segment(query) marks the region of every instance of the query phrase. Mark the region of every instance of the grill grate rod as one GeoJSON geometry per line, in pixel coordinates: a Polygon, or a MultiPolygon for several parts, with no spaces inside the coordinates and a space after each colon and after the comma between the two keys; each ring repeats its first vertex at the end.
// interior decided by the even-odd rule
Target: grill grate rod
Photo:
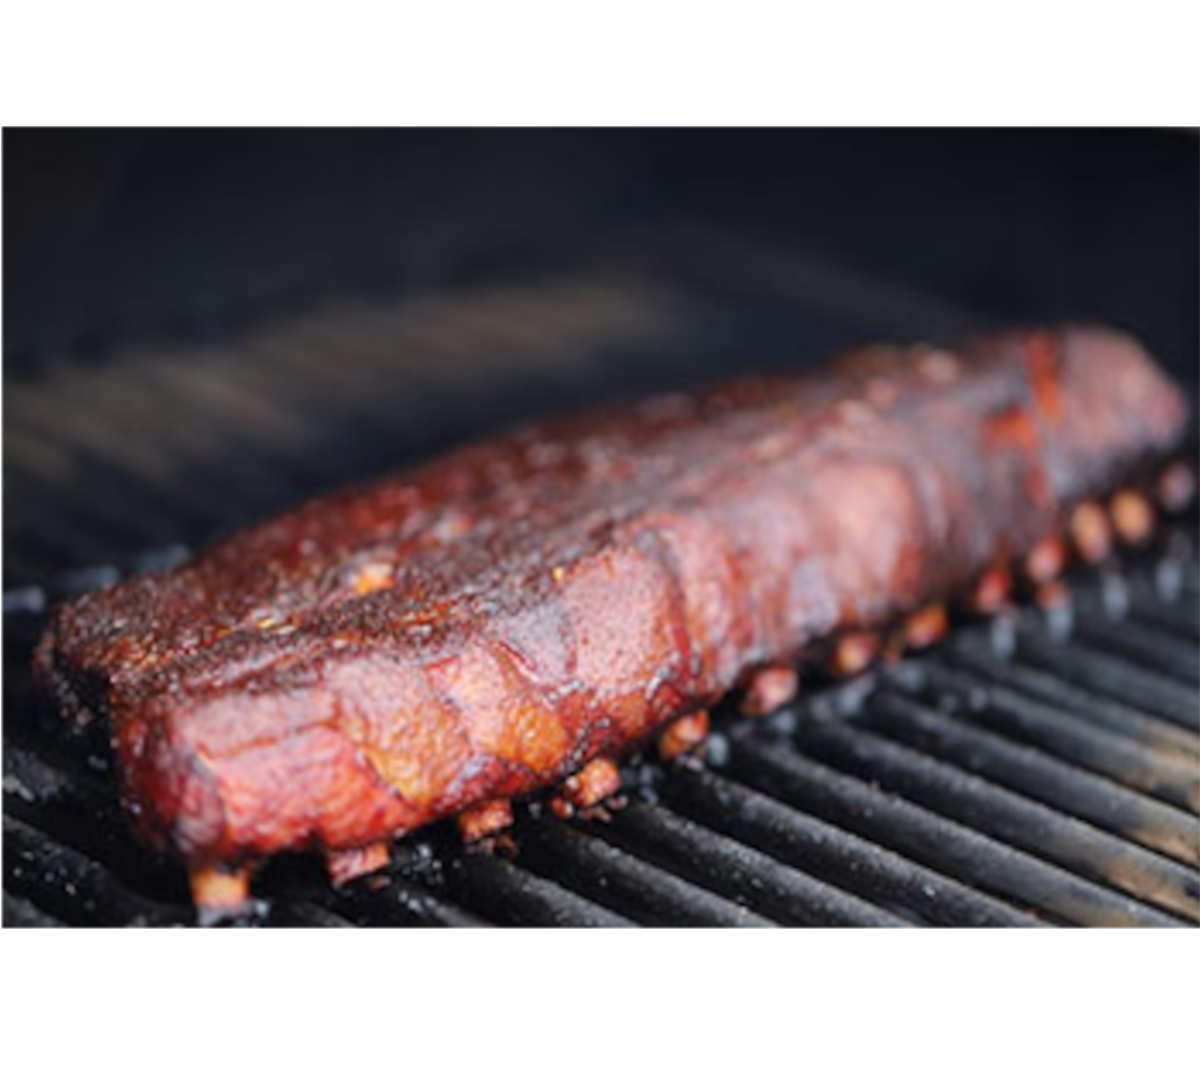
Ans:
{"type": "Polygon", "coordinates": [[[1200,753],[1200,738],[1177,725],[1162,720],[1134,704],[1116,700],[1068,681],[1056,673],[1022,663],[1019,658],[1002,663],[976,635],[965,634],[962,638],[951,641],[948,650],[939,654],[939,659],[974,676],[982,676],[991,683],[1006,686],[1032,698],[1087,718],[1090,723],[1136,740],[1157,751],[1173,754],[1187,762],[1200,753]]]}
{"type": "Polygon", "coordinates": [[[444,871],[448,890],[461,903],[472,910],[480,912],[501,925],[526,926],[554,926],[608,928],[634,926],[630,920],[576,893],[556,882],[502,859],[486,855],[468,854],[448,861],[444,871]]]}
{"type": "Polygon", "coordinates": [[[1124,702],[1140,706],[1192,732],[1200,731],[1200,695],[1194,687],[1181,685],[1172,679],[1072,640],[1070,647],[1053,641],[1047,634],[1024,627],[1018,636],[1017,655],[1041,667],[1058,672],[1083,685],[1124,702]]]}
{"type": "Polygon", "coordinates": [[[1200,756],[1173,747],[1156,749],[1053,705],[1049,705],[994,682],[981,683],[931,659],[919,665],[919,686],[906,680],[906,688],[926,701],[950,711],[968,713],[972,722],[1006,737],[1011,742],[1032,744],[1058,757],[1184,810],[1200,813],[1200,756]]]}
{"type": "Polygon", "coordinates": [[[1188,814],[1052,757],[1035,748],[1013,744],[1000,736],[970,726],[956,717],[915,702],[887,689],[873,697],[868,708],[867,724],[875,731],[1041,802],[1194,867],[1200,866],[1200,832],[1188,814]]]}
{"type": "Polygon", "coordinates": [[[771,921],[724,897],[719,896],[625,852],[597,836],[589,835],[554,820],[541,820],[518,831],[521,862],[562,881],[572,889],[614,908],[635,921],[651,925],[757,927],[774,925],[771,921]]]}
{"type": "Polygon", "coordinates": [[[354,923],[316,902],[300,897],[280,897],[272,903],[268,925],[289,928],[346,929],[355,927],[354,923]]]}
{"type": "Polygon", "coordinates": [[[864,729],[819,721],[800,728],[798,741],[801,751],[870,779],[922,806],[1005,843],[1058,864],[1062,868],[1112,888],[1146,899],[1192,920],[1200,919],[1200,890],[1195,872],[1154,853],[1118,840],[1087,823],[864,729]]]}
{"type": "Polygon", "coordinates": [[[929,923],[959,926],[1037,926],[1039,921],[1024,912],[868,840],[794,808],[716,772],[673,769],[663,778],[663,790],[671,805],[700,819],[711,828],[726,830],[749,845],[822,876],[886,906],[913,912],[929,923]]]}
{"type": "Polygon", "coordinates": [[[65,924],[47,914],[26,898],[14,895],[5,889],[3,894],[2,918],[4,927],[45,928],[59,928],[65,924]]]}
{"type": "Polygon", "coordinates": [[[59,842],[5,812],[3,816],[4,884],[6,890],[19,894],[52,916],[74,924],[150,926],[185,925],[192,921],[191,911],[181,906],[165,905],[128,888],[100,862],[59,842]]]}
{"type": "Polygon", "coordinates": [[[996,896],[1030,906],[1064,921],[1084,925],[1119,926],[1174,926],[1179,922],[1163,912],[943,816],[934,811],[777,743],[759,742],[736,732],[731,739],[730,769],[737,779],[812,814],[818,815],[945,874],[952,875],[996,896]]]}
{"type": "MultiPolygon", "coordinates": [[[[330,905],[335,912],[355,922],[383,926],[415,926],[471,928],[487,926],[487,922],[477,914],[467,911],[403,875],[394,874],[383,878],[352,882],[340,890],[321,890],[320,895],[330,898],[330,905]]],[[[287,886],[279,891],[287,895],[287,886]]]]}
{"type": "Polygon", "coordinates": [[[1088,605],[1079,610],[1073,640],[1096,646],[1098,650],[1129,659],[1151,670],[1178,680],[1186,687],[1193,688],[1200,683],[1200,657],[1193,642],[1181,640],[1176,634],[1129,620],[1105,621],[1102,614],[1088,605]]]}
{"type": "Polygon", "coordinates": [[[788,866],[751,847],[692,822],[661,805],[650,807],[633,799],[604,830],[604,837],[631,848],[638,856],[655,861],[675,873],[747,907],[781,919],[788,924],[878,927],[907,925],[907,921],[872,904],[788,866]]]}

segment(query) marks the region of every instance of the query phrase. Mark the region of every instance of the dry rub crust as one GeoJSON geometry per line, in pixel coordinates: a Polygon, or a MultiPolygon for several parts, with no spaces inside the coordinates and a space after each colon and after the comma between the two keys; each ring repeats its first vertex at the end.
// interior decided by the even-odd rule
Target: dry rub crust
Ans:
{"type": "Polygon", "coordinates": [[[37,673],[70,722],[105,716],[113,731],[125,796],[143,833],[200,868],[228,866],[294,847],[355,850],[445,816],[562,781],[600,754],[615,756],[671,719],[703,709],[749,674],[843,632],[874,633],[927,603],[968,591],[985,571],[1012,563],[1045,537],[1060,535],[1075,504],[1103,494],[1178,442],[1186,418],[1180,398],[1136,344],[1114,333],[1088,329],[989,337],[957,355],[923,348],[866,350],[815,376],[742,382],[528,429],[468,448],[377,484],[331,495],[231,539],[184,568],[138,576],[60,610],[37,653],[37,673]]]}

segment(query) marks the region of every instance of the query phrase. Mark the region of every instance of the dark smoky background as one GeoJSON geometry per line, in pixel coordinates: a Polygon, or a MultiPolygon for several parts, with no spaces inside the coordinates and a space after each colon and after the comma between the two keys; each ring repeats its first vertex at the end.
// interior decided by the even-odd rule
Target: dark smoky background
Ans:
{"type": "Polygon", "coordinates": [[[1191,131],[249,131],[7,131],[4,138],[4,313],[6,582],[114,560],[124,564],[164,545],[193,545],[331,485],[380,472],[494,427],[544,412],[750,370],[802,365],[867,338],[951,338],[994,323],[1098,319],[1138,333],[1179,377],[1197,382],[1200,143],[1191,131]]]}
{"type": "Polygon", "coordinates": [[[569,268],[608,238],[683,224],[726,230],[952,300],[996,319],[1105,318],[1145,336],[1161,353],[1194,371],[1197,348],[1199,143],[1193,134],[1176,131],[286,131],[17,131],[5,133],[5,353],[15,375],[53,350],[98,352],[133,332],[204,333],[333,295],[454,287],[484,278],[569,268]]]}

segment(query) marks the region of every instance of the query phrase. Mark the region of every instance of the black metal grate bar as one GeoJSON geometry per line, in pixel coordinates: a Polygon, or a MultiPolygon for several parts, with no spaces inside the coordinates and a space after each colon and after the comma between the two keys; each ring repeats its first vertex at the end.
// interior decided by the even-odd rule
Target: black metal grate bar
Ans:
{"type": "Polygon", "coordinates": [[[868,721],[872,729],[1015,791],[1192,866],[1200,866],[1200,833],[1192,828],[1193,820],[1189,815],[1111,781],[1056,759],[1033,747],[1014,744],[997,735],[971,727],[958,718],[907,699],[888,689],[871,698],[868,721]]]}
{"type": "Polygon", "coordinates": [[[969,673],[983,676],[992,683],[1009,687],[1022,694],[1063,709],[1100,727],[1130,737],[1157,751],[1182,755],[1187,759],[1200,752],[1200,738],[1177,725],[1164,721],[1138,705],[1117,700],[1076,684],[1056,673],[1024,664],[1019,658],[1004,661],[994,655],[983,641],[971,635],[964,635],[951,641],[947,652],[942,658],[969,673]]]}
{"type": "Polygon", "coordinates": [[[745,906],[793,924],[878,927],[906,925],[906,921],[872,904],[784,864],[755,849],[683,818],[662,806],[654,807],[635,801],[618,814],[604,834],[648,859],[699,885],[745,906]]]}
{"type": "Polygon", "coordinates": [[[732,773],[738,778],[812,814],[820,816],[936,870],[1015,903],[1032,907],[1063,922],[1104,926],[1155,926],[1178,925],[1169,915],[1063,869],[854,776],[847,775],[779,743],[764,743],[741,736],[733,739],[732,773]]]}
{"type": "Polygon", "coordinates": [[[6,889],[3,893],[3,906],[2,911],[3,925],[7,927],[50,928],[61,928],[64,924],[47,914],[26,898],[12,895],[6,889]]]}
{"type": "Polygon", "coordinates": [[[30,901],[54,917],[70,923],[96,926],[113,925],[151,926],[184,925],[193,919],[186,906],[168,906],[129,889],[101,863],[57,841],[6,813],[3,819],[4,869],[4,888],[30,901]]]}
{"type": "Polygon", "coordinates": [[[1058,672],[1083,685],[1115,699],[1144,708],[1165,719],[1193,731],[1200,730],[1200,694],[1195,687],[1183,685],[1170,678],[1075,641],[1068,645],[1053,640],[1045,632],[1025,629],[1018,635],[1018,655],[1041,667],[1058,672]]]}
{"type": "Polygon", "coordinates": [[[651,925],[685,926],[689,925],[759,927],[771,926],[773,922],[743,906],[690,883],[665,870],[637,858],[597,836],[585,834],[554,821],[540,821],[518,834],[522,862],[561,881],[597,902],[613,907],[636,921],[651,925]]]}
{"type": "Polygon", "coordinates": [[[479,927],[488,925],[487,921],[475,913],[469,912],[400,874],[383,879],[353,882],[342,890],[335,891],[331,905],[336,912],[356,923],[386,926],[479,927]]]}
{"type": "Polygon", "coordinates": [[[1054,811],[1042,804],[861,728],[818,721],[801,727],[798,742],[802,750],[873,781],[937,813],[1012,846],[1051,861],[1079,875],[1134,896],[1140,896],[1193,920],[1200,918],[1200,889],[1197,876],[1186,868],[1143,849],[1122,842],[1079,819],[1054,811]]]}
{"type": "Polygon", "coordinates": [[[961,926],[1037,926],[1039,920],[1009,905],[879,845],[711,771],[679,770],[673,770],[664,781],[664,790],[672,803],[714,828],[729,832],[749,845],[831,881],[887,907],[912,913],[923,922],[961,926]]]}
{"type": "Polygon", "coordinates": [[[1006,737],[1013,743],[1034,745],[1067,762],[1078,765],[1192,814],[1200,812],[1200,755],[1171,745],[1165,748],[1150,747],[1124,734],[1110,731],[1057,706],[1046,704],[995,682],[982,684],[930,659],[919,666],[919,685],[907,687],[926,701],[968,715],[972,722],[1006,737]]]}
{"type": "Polygon", "coordinates": [[[579,895],[554,881],[537,875],[504,859],[481,855],[470,854],[448,863],[445,869],[448,889],[461,903],[502,925],[527,926],[567,926],[591,928],[627,927],[633,925],[628,919],[579,895]]]}
{"type": "Polygon", "coordinates": [[[293,928],[341,929],[353,928],[356,924],[332,911],[320,904],[301,898],[289,897],[280,899],[272,906],[268,925],[273,926],[293,928]]]}
{"type": "Polygon", "coordinates": [[[1189,689],[1200,684],[1200,654],[1192,642],[1182,640],[1174,634],[1148,626],[1132,624],[1128,621],[1120,623],[1102,621],[1093,609],[1085,608],[1079,612],[1074,639],[1094,646],[1103,651],[1132,660],[1152,671],[1175,678],[1189,689]]]}

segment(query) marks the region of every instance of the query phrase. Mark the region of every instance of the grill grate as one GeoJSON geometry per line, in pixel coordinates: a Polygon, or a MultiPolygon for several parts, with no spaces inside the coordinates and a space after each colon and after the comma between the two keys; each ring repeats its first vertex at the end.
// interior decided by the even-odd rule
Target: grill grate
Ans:
{"type": "MultiPolygon", "coordinates": [[[[266,925],[894,925],[1175,925],[1200,921],[1200,573],[1194,523],[1165,538],[1157,551],[1074,586],[1072,618],[1030,610],[1002,623],[961,627],[930,653],[844,686],[809,685],[797,706],[751,722],[725,707],[702,768],[635,763],[626,768],[629,805],[607,821],[561,823],[524,808],[515,827],[516,860],[462,851],[446,826],[399,845],[385,882],[330,890],[311,859],[279,859],[256,885],[266,925]]],[[[257,327],[214,345],[137,345],[87,366],[66,360],[5,389],[6,590],[4,594],[4,924],[187,924],[193,918],[182,871],[132,842],[104,758],[37,723],[28,663],[47,603],[186,556],[175,540],[199,541],[343,480],[356,479],[506,419],[588,401],[616,386],[623,395],[736,370],[745,354],[784,366],[867,338],[954,335],[989,318],[804,257],[694,236],[686,243],[644,243],[545,281],[491,285],[444,296],[344,303],[257,327]]]]}
{"type": "MultiPolygon", "coordinates": [[[[627,765],[628,805],[606,820],[561,822],[530,804],[518,816],[515,857],[462,851],[446,826],[398,844],[388,875],[333,891],[310,860],[286,857],[266,872],[257,890],[264,900],[252,922],[290,926],[667,925],[1029,926],[1047,924],[1166,926],[1200,922],[1200,701],[1192,669],[1200,636],[1194,562],[1182,569],[1176,552],[1142,560],[1107,582],[1084,578],[1072,587],[1074,619],[1023,609],[1003,634],[986,625],[962,626],[931,652],[843,685],[819,687],[766,720],[744,718],[727,705],[702,763],[627,765]]],[[[102,757],[89,757],[37,723],[26,670],[42,595],[27,590],[6,597],[6,685],[17,684],[4,744],[4,918],[6,925],[171,925],[192,921],[181,871],[131,842],[102,757]]]]}

